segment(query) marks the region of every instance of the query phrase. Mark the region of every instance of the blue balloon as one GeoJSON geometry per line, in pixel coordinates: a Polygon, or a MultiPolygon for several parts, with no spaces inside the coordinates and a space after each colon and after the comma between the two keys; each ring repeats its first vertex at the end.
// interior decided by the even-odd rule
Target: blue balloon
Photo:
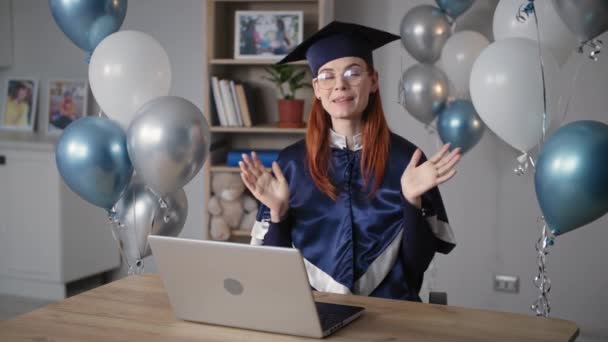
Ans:
{"type": "Polygon", "coordinates": [[[542,148],[536,165],[535,180],[535,188],[538,201],[546,222],[553,233],[557,236],[585,225],[604,215],[608,210],[608,141],[608,125],[595,121],[576,121],[562,127],[549,138],[542,148]]]}
{"type": "Polygon", "coordinates": [[[63,132],[56,146],[56,161],[59,172],[69,188],[86,201],[103,208],[110,209],[120,198],[130,181],[134,169],[129,158],[126,143],[126,135],[118,124],[108,119],[99,117],[84,117],[70,124],[63,132]]]}
{"type": "Polygon", "coordinates": [[[447,14],[451,17],[455,18],[459,16],[468,10],[473,4],[474,0],[436,0],[437,5],[447,14]]]}
{"type": "Polygon", "coordinates": [[[75,43],[81,49],[91,54],[95,48],[104,38],[118,30],[122,24],[126,15],[127,5],[127,0],[72,0],[68,1],[64,0],[49,0],[50,9],[54,19],[57,24],[67,37],[75,43]]]}
{"type": "Polygon", "coordinates": [[[478,143],[482,136],[485,129],[485,126],[475,110],[473,104],[468,100],[457,100],[448,104],[440,113],[438,117],[437,126],[438,132],[441,139],[444,143],[451,143],[450,149],[460,147],[463,154],[469,150],[478,143]]]}

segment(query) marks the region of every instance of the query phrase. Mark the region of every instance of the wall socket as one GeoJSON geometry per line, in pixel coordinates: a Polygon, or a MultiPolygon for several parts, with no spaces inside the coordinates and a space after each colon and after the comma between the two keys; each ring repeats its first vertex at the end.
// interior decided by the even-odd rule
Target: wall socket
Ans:
{"type": "Polygon", "coordinates": [[[505,275],[494,275],[494,291],[513,293],[519,293],[519,277],[515,276],[505,275]]]}

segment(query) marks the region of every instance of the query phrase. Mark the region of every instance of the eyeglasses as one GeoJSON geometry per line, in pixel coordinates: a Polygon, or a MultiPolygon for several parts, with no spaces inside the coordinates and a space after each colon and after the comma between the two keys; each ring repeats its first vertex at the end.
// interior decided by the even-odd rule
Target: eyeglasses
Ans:
{"type": "MultiPolygon", "coordinates": [[[[364,74],[368,72],[360,67],[351,67],[346,69],[342,75],[344,81],[348,83],[351,86],[357,86],[361,83],[364,74]]],[[[336,85],[337,75],[334,71],[321,71],[316,78],[314,78],[317,82],[320,88],[326,90],[332,89],[336,85]]]]}

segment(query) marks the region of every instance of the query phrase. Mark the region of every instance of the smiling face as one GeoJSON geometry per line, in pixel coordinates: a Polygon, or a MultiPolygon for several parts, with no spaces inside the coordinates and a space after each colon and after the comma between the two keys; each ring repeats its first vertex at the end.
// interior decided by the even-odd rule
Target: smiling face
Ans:
{"type": "Polygon", "coordinates": [[[22,87],[18,89],[17,96],[16,98],[18,102],[24,102],[27,97],[28,93],[28,92],[27,88],[23,87],[22,87]]]}
{"type": "Polygon", "coordinates": [[[328,62],[322,66],[313,82],[313,86],[316,97],[320,99],[325,110],[331,116],[332,120],[350,120],[361,119],[363,113],[368,104],[370,94],[376,92],[378,88],[378,76],[376,71],[368,68],[367,64],[363,59],[356,57],[344,57],[328,62]]]}

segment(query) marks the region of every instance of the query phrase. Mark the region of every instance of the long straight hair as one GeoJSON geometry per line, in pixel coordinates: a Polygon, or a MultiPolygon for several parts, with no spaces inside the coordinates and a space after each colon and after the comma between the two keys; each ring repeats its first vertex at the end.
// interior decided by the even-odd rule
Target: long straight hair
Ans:
{"type": "MultiPolygon", "coordinates": [[[[365,187],[367,188],[370,180],[373,175],[374,183],[369,196],[373,196],[381,184],[389,153],[390,133],[381,102],[379,90],[374,93],[370,94],[368,105],[362,116],[362,143],[361,168],[364,177],[365,187]]],[[[313,181],[319,190],[334,200],[337,200],[338,192],[334,184],[329,180],[330,158],[331,151],[330,147],[329,132],[331,125],[331,119],[324,109],[320,100],[314,96],[306,135],[307,164],[313,181]]]]}

